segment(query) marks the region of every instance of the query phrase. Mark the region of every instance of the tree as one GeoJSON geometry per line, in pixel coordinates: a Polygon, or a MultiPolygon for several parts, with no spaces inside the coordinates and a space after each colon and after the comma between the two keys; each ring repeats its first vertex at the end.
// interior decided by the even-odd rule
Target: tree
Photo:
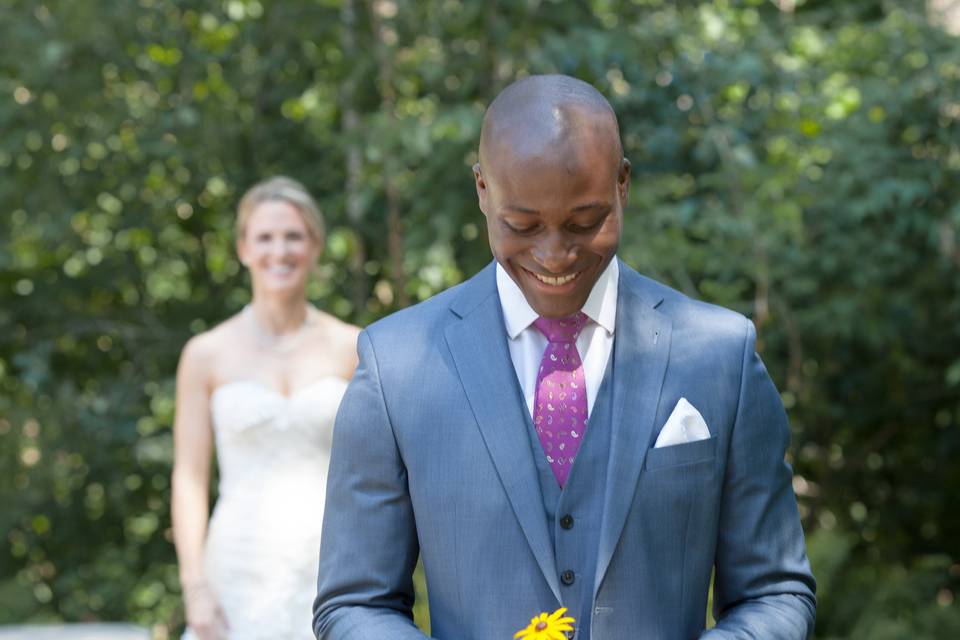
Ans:
{"type": "Polygon", "coordinates": [[[741,310],[758,324],[761,352],[783,394],[794,432],[791,458],[821,595],[818,627],[821,637],[951,637],[960,626],[952,601],[960,579],[957,506],[960,397],[960,302],[958,283],[960,215],[960,42],[929,19],[924,3],[610,0],[510,3],[323,0],[298,5],[152,0],[103,9],[86,3],[0,1],[0,165],[10,177],[0,185],[0,325],[0,531],[9,532],[0,554],[0,622],[49,619],[127,619],[174,628],[180,623],[179,594],[168,520],[172,380],[177,353],[188,336],[232,314],[249,298],[232,246],[232,210],[243,189],[267,175],[284,172],[307,183],[325,211],[331,235],[312,299],[360,325],[458,282],[490,260],[470,175],[484,106],[505,85],[525,73],[566,72],[593,82],[615,104],[634,175],[621,258],[643,271],[694,296],[741,310]]]}

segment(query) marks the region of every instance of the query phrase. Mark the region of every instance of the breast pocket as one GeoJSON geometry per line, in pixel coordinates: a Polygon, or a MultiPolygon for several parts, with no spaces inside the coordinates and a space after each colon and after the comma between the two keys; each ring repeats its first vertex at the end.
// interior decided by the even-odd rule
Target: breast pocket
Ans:
{"type": "Polygon", "coordinates": [[[716,436],[701,440],[659,448],[654,448],[648,451],[644,467],[645,471],[651,471],[685,465],[690,465],[712,461],[716,454],[716,436]]]}

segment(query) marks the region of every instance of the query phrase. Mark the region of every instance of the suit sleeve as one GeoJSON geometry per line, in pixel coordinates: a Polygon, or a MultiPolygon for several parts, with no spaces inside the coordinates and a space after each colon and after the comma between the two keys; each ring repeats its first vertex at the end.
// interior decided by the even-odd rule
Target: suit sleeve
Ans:
{"type": "Polygon", "coordinates": [[[408,491],[406,470],[398,448],[382,391],[378,364],[371,339],[365,330],[358,337],[359,366],[340,406],[335,425],[326,497],[319,565],[318,592],[313,609],[313,627],[318,640],[421,640],[426,637],[414,626],[412,611],[414,592],[412,577],[419,551],[413,511],[408,491]]]}
{"type": "Polygon", "coordinates": [[[711,640],[761,638],[768,640],[802,640],[812,635],[815,616],[815,584],[806,555],[804,538],[792,484],[792,470],[783,458],[789,441],[789,429],[780,397],[755,349],[756,330],[748,320],[743,356],[739,405],[730,443],[722,496],[718,545],[716,554],[714,604],[718,625],[700,637],[711,640]]]}

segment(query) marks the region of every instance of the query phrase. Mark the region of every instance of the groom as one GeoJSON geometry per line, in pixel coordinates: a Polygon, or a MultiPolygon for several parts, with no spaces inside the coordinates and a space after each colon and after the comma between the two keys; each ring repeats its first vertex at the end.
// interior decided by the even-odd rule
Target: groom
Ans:
{"type": "Polygon", "coordinates": [[[412,623],[412,575],[419,553],[426,573],[433,637],[446,639],[507,640],[536,614],[565,606],[576,620],[578,640],[725,638],[802,639],[812,632],[815,608],[814,589],[785,454],[789,431],[779,396],[754,350],[755,327],[739,314],[693,300],[638,274],[616,258],[630,182],[630,162],[623,157],[616,117],[607,101],[590,85],[566,76],[532,76],[512,84],[486,110],[474,178],[495,261],[467,282],[370,326],[359,338],[360,366],[342,402],[334,431],[313,628],[319,639],[400,640],[424,638],[412,623]],[[708,590],[713,572],[716,628],[704,632],[708,590]]]}

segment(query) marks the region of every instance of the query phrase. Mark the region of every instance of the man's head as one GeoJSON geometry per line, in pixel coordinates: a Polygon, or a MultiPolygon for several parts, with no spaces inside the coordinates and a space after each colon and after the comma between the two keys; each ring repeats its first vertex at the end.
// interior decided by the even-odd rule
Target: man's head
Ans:
{"type": "Polygon", "coordinates": [[[486,217],[490,247],[497,260],[522,290],[529,304],[540,316],[559,317],[580,311],[594,284],[617,251],[629,186],[630,164],[623,156],[616,116],[606,99],[588,83],[567,76],[548,75],[523,78],[504,89],[486,111],[481,134],[479,161],[473,168],[480,208],[486,217]]]}

